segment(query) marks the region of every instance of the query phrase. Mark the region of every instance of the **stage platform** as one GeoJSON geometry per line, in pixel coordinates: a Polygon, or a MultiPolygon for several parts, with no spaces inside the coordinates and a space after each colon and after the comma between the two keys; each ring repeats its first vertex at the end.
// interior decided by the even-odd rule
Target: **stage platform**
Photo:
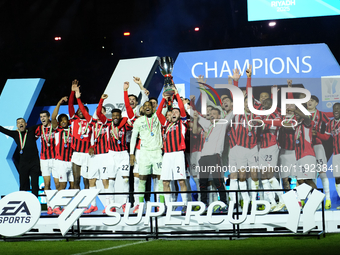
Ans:
{"type": "MultiPolygon", "coordinates": [[[[272,212],[262,216],[256,216],[255,224],[251,223],[249,214],[244,222],[238,225],[234,225],[229,222],[227,214],[216,213],[212,214],[213,218],[215,222],[224,221],[219,224],[211,224],[207,215],[201,215],[198,222],[198,218],[191,216],[189,220],[185,214],[178,216],[172,216],[170,221],[165,214],[161,216],[151,218],[149,224],[145,224],[145,213],[138,224],[131,224],[137,220],[137,215],[132,213],[132,208],[128,220],[120,208],[116,211],[121,214],[121,220],[116,225],[110,226],[117,218],[103,214],[101,210],[86,215],[84,214],[76,221],[66,235],[62,236],[58,223],[58,215],[47,215],[47,211],[43,211],[40,218],[35,226],[21,238],[29,237],[32,238],[79,238],[138,238],[142,239],[155,238],[169,238],[182,237],[190,239],[215,237],[218,238],[228,238],[255,236],[272,236],[298,234],[299,235],[322,235],[326,233],[340,233],[340,210],[330,210],[324,211],[324,224],[323,221],[323,213],[321,209],[315,213],[315,228],[311,231],[303,233],[302,229],[303,223],[301,216],[297,233],[294,233],[285,228],[288,218],[288,212],[272,212]]],[[[238,217],[234,214],[235,219],[238,217]]]]}

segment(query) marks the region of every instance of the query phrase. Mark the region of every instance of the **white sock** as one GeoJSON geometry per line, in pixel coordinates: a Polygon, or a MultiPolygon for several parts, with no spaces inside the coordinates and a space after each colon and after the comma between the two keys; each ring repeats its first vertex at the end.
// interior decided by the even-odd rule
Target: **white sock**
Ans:
{"type": "Polygon", "coordinates": [[[328,180],[327,176],[324,177],[322,174],[326,174],[325,175],[327,174],[325,173],[321,173],[320,176],[322,182],[323,188],[325,194],[326,200],[331,200],[330,195],[329,178],[328,180]]]}
{"type": "Polygon", "coordinates": [[[336,188],[339,198],[340,196],[340,184],[336,184],[336,188]]]}
{"type": "MultiPolygon", "coordinates": [[[[134,191],[137,192],[138,192],[139,180],[139,178],[138,177],[134,177],[134,191]]],[[[134,194],[134,199],[135,203],[134,201],[134,206],[138,205],[139,203],[139,196],[138,194],[134,194]]]]}
{"type": "MultiPolygon", "coordinates": [[[[96,206],[97,205],[96,202],[96,197],[92,200],[91,205],[92,206],[96,206]]],[[[96,189],[96,186],[92,187],[89,187],[90,190],[96,189]]]]}
{"type": "MultiPolygon", "coordinates": [[[[199,182],[199,178],[198,180],[197,176],[193,178],[196,185],[197,191],[200,191],[199,182]]],[[[198,193],[198,199],[196,200],[201,201],[201,195],[202,194],[198,193]]]]}
{"type": "MultiPolygon", "coordinates": [[[[273,192],[268,191],[264,191],[264,197],[267,201],[268,199],[270,203],[274,205],[276,204],[276,201],[275,201],[273,192]]],[[[265,190],[269,190],[272,189],[270,184],[269,181],[270,180],[262,180],[263,187],[265,190]]]]}
{"type": "MultiPolygon", "coordinates": [[[[238,180],[236,179],[230,179],[230,190],[238,190],[238,180]]],[[[230,192],[229,194],[230,200],[236,203],[236,193],[234,192],[230,192]]]]}
{"type": "MultiPolygon", "coordinates": [[[[105,198],[105,206],[107,206],[112,203],[113,203],[113,195],[106,195],[105,198]]],[[[110,189],[104,189],[104,193],[110,193],[110,189]]]]}
{"type": "MultiPolygon", "coordinates": [[[[47,206],[48,207],[46,208],[51,207],[50,204],[50,202],[48,198],[46,197],[48,196],[45,196],[47,206]]],[[[46,194],[46,192],[44,193],[46,194]]]]}
{"type": "MultiPolygon", "coordinates": [[[[248,203],[250,200],[248,192],[241,192],[242,197],[245,204],[246,200],[248,203]]],[[[239,186],[241,191],[244,190],[246,190],[247,189],[247,185],[246,181],[241,182],[240,180],[239,182],[239,186]]]]}
{"type": "MultiPolygon", "coordinates": [[[[275,177],[272,177],[269,181],[272,188],[273,189],[282,189],[282,187],[281,187],[279,182],[278,181],[275,177]]],[[[283,203],[282,194],[283,196],[283,191],[276,191],[277,196],[278,194],[279,200],[282,204],[283,203]]]]}
{"type": "MultiPolygon", "coordinates": [[[[113,180],[109,179],[109,189],[113,194],[115,191],[115,180],[113,180]]],[[[112,195],[112,201],[110,202],[114,202],[115,200],[115,195],[112,195]]]]}

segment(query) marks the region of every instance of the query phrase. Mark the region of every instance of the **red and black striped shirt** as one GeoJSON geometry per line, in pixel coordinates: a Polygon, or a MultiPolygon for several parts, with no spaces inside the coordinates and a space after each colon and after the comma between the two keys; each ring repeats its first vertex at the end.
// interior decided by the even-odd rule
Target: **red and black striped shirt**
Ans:
{"type": "Polygon", "coordinates": [[[187,128],[187,124],[186,120],[181,121],[181,119],[175,122],[168,122],[168,120],[165,124],[165,130],[163,144],[164,153],[174,152],[179,151],[185,151],[186,147],[185,135],[186,135],[187,128]]]}
{"type": "Polygon", "coordinates": [[[333,136],[333,151],[334,155],[340,154],[340,120],[336,120],[334,119],[329,121],[326,127],[326,133],[333,136]]]}
{"type": "Polygon", "coordinates": [[[96,119],[92,119],[92,129],[93,141],[94,143],[92,147],[94,148],[94,154],[101,154],[108,153],[109,149],[109,143],[108,139],[109,135],[108,126],[107,124],[103,124],[100,120],[96,119]]]}
{"type": "Polygon", "coordinates": [[[41,146],[40,159],[46,160],[47,159],[54,159],[56,155],[55,144],[55,130],[53,130],[52,125],[47,126],[49,127],[44,127],[43,125],[39,125],[35,131],[35,135],[38,140],[39,136],[41,141],[41,146]]]}
{"type": "MultiPolygon", "coordinates": [[[[126,139],[127,131],[131,131],[133,126],[133,123],[129,123],[128,119],[125,117],[121,119],[121,121],[118,126],[114,125],[114,124],[111,119],[108,119],[107,125],[108,125],[110,137],[109,135],[109,149],[113,151],[127,151],[128,149],[127,142],[126,144],[126,139]]],[[[133,121],[134,122],[135,118],[133,121]]]]}
{"type": "Polygon", "coordinates": [[[81,119],[76,115],[75,115],[70,119],[71,123],[71,127],[72,133],[71,132],[72,138],[72,147],[76,153],[77,152],[88,153],[89,149],[91,145],[92,125],[92,123],[87,121],[86,119],[81,119]]]}
{"type": "Polygon", "coordinates": [[[71,128],[65,129],[61,127],[58,127],[56,131],[56,159],[63,161],[71,162],[71,159],[73,151],[71,144],[72,139],[71,134],[71,128]]]}
{"type": "MultiPolygon", "coordinates": [[[[295,144],[294,140],[295,130],[292,130],[292,128],[289,128],[281,127],[279,131],[278,142],[279,146],[283,149],[290,150],[294,150],[295,148],[295,144]]],[[[282,116],[283,123],[284,122],[291,123],[297,123],[296,120],[295,115],[291,116],[282,116]],[[294,119],[295,121],[295,122],[293,121],[294,119]]]]}
{"type": "MultiPolygon", "coordinates": [[[[230,148],[232,148],[237,145],[240,146],[251,149],[257,145],[257,136],[256,127],[254,127],[248,126],[247,120],[244,115],[235,115],[232,120],[231,122],[230,129],[230,148]]],[[[248,112],[247,116],[248,120],[258,118],[257,115],[249,114],[248,112]]],[[[252,126],[256,126],[253,123],[252,126]]]]}
{"type": "MultiPolygon", "coordinates": [[[[261,148],[267,148],[277,144],[277,139],[278,127],[274,127],[274,125],[270,124],[265,124],[261,127],[261,145],[260,143],[261,148]]],[[[273,113],[268,116],[261,115],[261,119],[264,120],[272,120],[279,119],[276,113],[273,113]]]]}
{"type": "Polygon", "coordinates": [[[190,152],[199,152],[201,151],[205,140],[204,135],[204,131],[203,128],[199,134],[193,134],[191,129],[190,131],[190,152]]]}
{"type": "Polygon", "coordinates": [[[296,142],[295,149],[296,160],[298,160],[306,156],[314,156],[315,158],[315,153],[313,147],[313,138],[312,131],[314,124],[312,120],[310,126],[306,126],[304,122],[300,123],[296,128],[294,139],[295,144],[296,142]]]}
{"type": "MultiPolygon", "coordinates": [[[[325,113],[318,110],[314,110],[316,111],[312,112],[310,118],[314,121],[314,125],[313,126],[317,132],[321,133],[322,125],[328,123],[330,119],[329,119],[325,113]]],[[[322,144],[322,142],[319,138],[315,137],[313,137],[313,145],[322,144]]]]}

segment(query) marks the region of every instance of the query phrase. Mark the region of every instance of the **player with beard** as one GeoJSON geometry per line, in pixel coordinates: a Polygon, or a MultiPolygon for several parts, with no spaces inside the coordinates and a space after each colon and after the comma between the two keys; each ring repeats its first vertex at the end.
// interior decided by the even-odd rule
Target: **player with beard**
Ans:
{"type": "MultiPolygon", "coordinates": [[[[56,189],[59,189],[59,177],[54,165],[55,163],[55,130],[53,130],[50,119],[50,113],[44,110],[40,112],[40,119],[43,124],[38,126],[35,132],[37,140],[40,136],[41,145],[40,158],[40,163],[42,175],[44,179],[44,190],[50,190],[51,174],[54,179],[56,189]]],[[[47,214],[53,214],[53,211],[50,205],[49,201],[46,196],[46,200],[48,209],[47,214]]]]}
{"type": "MultiPolygon", "coordinates": [[[[156,113],[160,122],[165,129],[164,135],[163,146],[164,152],[162,166],[161,180],[163,180],[163,191],[170,191],[170,180],[178,180],[180,188],[183,192],[187,191],[186,178],[186,170],[185,157],[184,152],[186,148],[186,144],[185,137],[187,128],[186,115],[183,103],[176,89],[174,89],[175,93],[175,97],[178,103],[179,108],[173,108],[171,112],[172,112],[171,121],[167,121],[163,114],[158,109],[156,113]]],[[[183,203],[185,204],[182,211],[186,212],[187,197],[187,193],[182,193],[181,195],[183,203]]],[[[166,206],[171,201],[170,194],[164,194],[166,206]]],[[[165,102],[165,98],[163,98],[160,104],[162,106],[165,102]]]]}
{"type": "Polygon", "coordinates": [[[17,145],[20,152],[18,172],[19,172],[19,177],[20,191],[29,191],[32,185],[32,193],[38,198],[39,184],[39,177],[41,173],[40,168],[39,152],[38,151],[36,142],[35,131],[39,125],[37,125],[27,128],[27,122],[22,118],[18,118],[16,121],[17,130],[10,130],[3,128],[5,127],[0,126],[0,132],[4,134],[13,138],[17,145]]]}
{"type": "Polygon", "coordinates": [[[89,188],[89,182],[87,178],[89,151],[91,144],[92,128],[92,124],[86,120],[84,115],[80,109],[78,109],[76,114],[73,105],[75,93],[79,88],[78,81],[74,80],[72,83],[71,93],[69,98],[68,107],[71,125],[72,147],[74,151],[71,158],[74,180],[74,189],[80,189],[80,179],[82,174],[84,183],[85,190],[89,188]]]}
{"type": "MultiPolygon", "coordinates": [[[[135,157],[134,153],[136,145],[137,136],[139,134],[141,142],[140,153],[138,161],[140,182],[139,183],[138,192],[145,192],[145,185],[148,175],[152,175],[154,179],[154,187],[155,191],[163,191],[163,186],[160,180],[161,171],[162,167],[162,144],[161,124],[156,114],[154,114],[154,110],[150,102],[146,102],[143,106],[145,116],[137,119],[134,123],[131,140],[130,149],[130,164],[133,165],[135,161],[135,157]]],[[[139,195],[139,202],[142,203],[144,202],[144,195],[139,195]]],[[[159,196],[159,200],[164,203],[164,196],[159,196]]]]}
{"type": "MultiPolygon", "coordinates": [[[[109,152],[111,164],[108,167],[109,175],[108,173],[109,178],[115,181],[118,171],[121,171],[121,175],[123,178],[123,189],[121,192],[129,193],[129,173],[130,167],[129,160],[128,147],[126,141],[126,135],[128,130],[129,132],[132,128],[132,123],[126,117],[122,118],[121,111],[118,109],[112,109],[112,119],[107,119],[105,115],[101,112],[102,108],[103,102],[108,96],[104,94],[100,101],[96,112],[99,118],[103,123],[107,123],[110,136],[109,137],[109,152]]],[[[134,114],[132,108],[128,105],[126,105],[126,109],[129,117],[132,117],[132,122],[134,122],[134,114]]],[[[125,211],[128,195],[124,195],[124,199],[125,203],[122,205],[123,213],[125,211]]],[[[129,87],[129,83],[125,81],[124,86],[124,94],[127,95],[127,91],[129,87]]]]}

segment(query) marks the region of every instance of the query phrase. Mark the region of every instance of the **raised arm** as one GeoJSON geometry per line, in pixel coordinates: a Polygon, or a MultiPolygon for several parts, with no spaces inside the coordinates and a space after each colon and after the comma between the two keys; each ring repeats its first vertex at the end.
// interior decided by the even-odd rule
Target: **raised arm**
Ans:
{"type": "Polygon", "coordinates": [[[162,106],[163,106],[166,100],[164,97],[163,97],[158,108],[156,112],[156,114],[159,120],[162,125],[165,125],[166,121],[166,119],[162,112],[163,108],[162,106]]]}
{"type": "Polygon", "coordinates": [[[198,120],[199,116],[197,112],[197,111],[194,112],[193,121],[194,119],[193,124],[193,131],[192,129],[193,134],[199,134],[201,131],[201,129],[198,124],[198,120]]]}
{"type": "Polygon", "coordinates": [[[101,111],[102,111],[103,100],[104,101],[107,97],[108,99],[108,95],[107,94],[103,94],[101,97],[100,102],[99,100],[98,106],[96,112],[96,114],[102,123],[106,123],[107,121],[107,119],[105,115],[103,115],[101,111]]]}
{"type": "Polygon", "coordinates": [[[0,127],[0,132],[13,138],[14,136],[17,132],[18,131],[9,130],[1,126],[0,127]]]}
{"type": "MultiPolygon", "coordinates": [[[[288,79],[287,80],[287,84],[289,88],[292,88],[292,80],[288,79]]],[[[292,92],[288,92],[288,99],[294,99],[293,93],[292,92]]]]}
{"type": "Polygon", "coordinates": [[[296,114],[297,114],[302,118],[304,119],[306,126],[310,126],[311,124],[311,118],[310,120],[309,116],[305,115],[300,109],[296,108],[294,109],[289,109],[292,111],[296,114]]]}
{"type": "Polygon", "coordinates": [[[68,105],[69,115],[71,119],[75,114],[74,105],[74,99],[75,91],[78,87],[79,90],[78,80],[74,80],[73,82],[72,80],[71,93],[69,99],[68,105]]]}
{"type": "Polygon", "coordinates": [[[57,117],[60,107],[61,104],[68,101],[68,97],[66,96],[62,98],[61,99],[57,104],[52,114],[51,121],[53,130],[54,129],[56,129],[58,125],[57,118],[57,117]]]}
{"type": "Polygon", "coordinates": [[[80,98],[81,94],[79,90],[79,87],[78,90],[75,91],[75,93],[77,100],[78,105],[85,118],[88,122],[91,122],[92,118],[92,116],[90,116],[88,112],[84,106],[80,98]]]}
{"type": "Polygon", "coordinates": [[[249,65],[247,70],[246,71],[247,79],[246,90],[247,95],[248,93],[248,88],[252,87],[251,86],[251,81],[252,69],[252,65],[249,65]]]}
{"type": "Polygon", "coordinates": [[[148,90],[146,90],[143,86],[141,79],[138,77],[133,77],[133,80],[140,88],[142,96],[140,104],[142,105],[149,100],[148,95],[149,94],[148,90]]]}
{"type": "Polygon", "coordinates": [[[180,115],[183,120],[184,117],[185,119],[187,115],[186,114],[186,113],[183,102],[178,93],[177,89],[173,89],[175,90],[175,96],[178,103],[178,104],[180,111],[180,115]]]}
{"type": "Polygon", "coordinates": [[[124,82],[123,88],[124,90],[124,100],[125,106],[127,113],[129,119],[133,119],[135,116],[135,115],[129,101],[128,92],[129,86],[129,82],[124,82]]]}

